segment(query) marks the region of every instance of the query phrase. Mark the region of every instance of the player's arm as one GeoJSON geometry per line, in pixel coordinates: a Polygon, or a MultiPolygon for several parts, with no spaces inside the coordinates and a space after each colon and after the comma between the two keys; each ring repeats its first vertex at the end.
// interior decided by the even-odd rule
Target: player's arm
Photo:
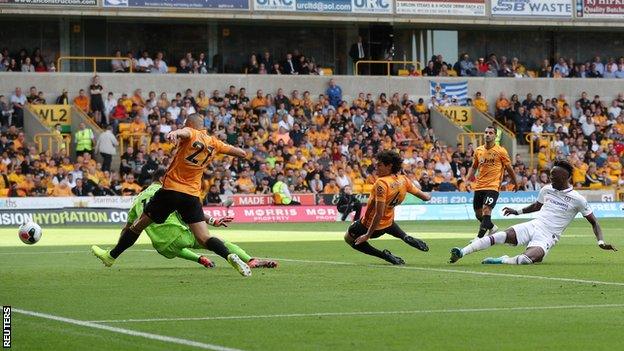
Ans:
{"type": "Polygon", "coordinates": [[[522,209],[518,210],[512,209],[514,208],[505,207],[503,210],[505,216],[513,215],[517,215],[535,212],[539,211],[542,207],[543,205],[544,204],[538,201],[522,209]]]}
{"type": "Polygon", "coordinates": [[[187,139],[191,137],[191,132],[190,128],[186,127],[185,128],[179,129],[175,131],[172,131],[168,133],[167,138],[169,140],[173,143],[175,144],[176,143],[178,139],[187,139]]]}
{"type": "Polygon", "coordinates": [[[241,148],[232,146],[230,145],[226,145],[228,146],[224,148],[222,152],[224,154],[241,158],[250,158],[251,156],[247,154],[247,152],[241,148]]]}
{"type": "Polygon", "coordinates": [[[519,184],[518,186],[516,175],[513,169],[510,164],[506,163],[504,167],[505,167],[507,173],[510,177],[512,182],[514,185],[514,192],[517,192],[519,189],[519,184]]]}
{"type": "Polygon", "coordinates": [[[466,177],[466,181],[469,182],[471,182],[475,175],[477,168],[478,170],[479,163],[476,152],[475,153],[473,163],[471,167],[469,167],[466,177]]]}
{"type": "Polygon", "coordinates": [[[602,230],[594,214],[590,213],[589,215],[585,216],[584,216],[588,222],[592,225],[593,232],[598,242],[598,245],[601,249],[606,250],[610,250],[617,251],[617,249],[612,245],[604,242],[602,230]]]}
{"type": "Polygon", "coordinates": [[[221,227],[221,226],[225,227],[229,226],[226,224],[232,222],[234,218],[226,216],[227,217],[216,218],[210,217],[212,216],[205,215],[205,221],[210,225],[216,227],[221,227]]]}
{"type": "Polygon", "coordinates": [[[381,220],[383,216],[384,210],[386,205],[384,201],[380,201],[377,198],[372,205],[374,209],[374,214],[370,225],[366,233],[355,240],[355,245],[358,245],[370,239],[375,230],[375,229],[381,220]]]}
{"type": "Polygon", "coordinates": [[[431,194],[424,192],[413,184],[414,183],[409,182],[408,184],[407,191],[411,194],[415,196],[424,201],[429,201],[431,198],[431,194]]]}

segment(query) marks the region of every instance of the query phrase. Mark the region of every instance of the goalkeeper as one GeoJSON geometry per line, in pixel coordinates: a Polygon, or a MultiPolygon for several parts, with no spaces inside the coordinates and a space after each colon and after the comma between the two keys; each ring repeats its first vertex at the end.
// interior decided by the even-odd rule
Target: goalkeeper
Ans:
{"type": "MultiPolygon", "coordinates": [[[[196,240],[193,234],[180,218],[178,212],[173,212],[163,224],[152,223],[145,230],[157,252],[168,259],[172,259],[177,257],[198,263],[208,268],[214,267],[213,263],[208,257],[198,254],[191,250],[203,248],[196,240]]],[[[145,206],[158,190],[162,187],[161,181],[166,169],[160,168],[153,173],[153,183],[147,188],[137,195],[128,214],[128,223],[133,223],[143,212],[145,206]]],[[[251,268],[275,268],[279,264],[275,261],[253,258],[238,246],[225,240],[225,245],[230,252],[237,255],[251,268]]],[[[116,259],[109,255],[111,250],[106,250],[94,245],[90,250],[108,267],[112,266],[116,259]]],[[[206,216],[206,221],[214,227],[227,226],[233,219],[232,217],[214,218],[206,216]]]]}

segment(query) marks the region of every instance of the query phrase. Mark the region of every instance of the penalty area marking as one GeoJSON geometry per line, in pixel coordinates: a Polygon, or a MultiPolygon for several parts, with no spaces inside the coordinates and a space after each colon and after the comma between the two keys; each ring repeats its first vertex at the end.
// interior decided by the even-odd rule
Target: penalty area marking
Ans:
{"type": "Polygon", "coordinates": [[[624,304],[603,304],[599,305],[572,305],[550,306],[529,306],[523,307],[479,308],[451,309],[423,310],[379,311],[330,312],[281,314],[263,315],[216,316],[198,317],[166,318],[136,319],[89,321],[92,323],[122,323],[145,322],[195,321],[226,320],[268,319],[283,318],[310,317],[329,317],[362,316],[395,315],[433,314],[470,313],[527,311],[556,310],[579,309],[616,308],[624,308],[624,304]]]}
{"type": "Polygon", "coordinates": [[[57,321],[89,328],[104,330],[115,333],[122,334],[154,340],[169,343],[216,351],[242,351],[242,350],[211,344],[204,343],[185,339],[161,335],[149,333],[104,325],[91,322],[62,317],[49,314],[13,308],[13,312],[34,317],[57,321]]]}

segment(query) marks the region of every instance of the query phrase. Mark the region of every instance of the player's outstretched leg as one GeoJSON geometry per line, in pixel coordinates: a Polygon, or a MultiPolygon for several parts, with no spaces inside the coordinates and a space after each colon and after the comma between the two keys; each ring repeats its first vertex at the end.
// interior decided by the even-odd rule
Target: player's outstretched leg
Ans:
{"type": "Polygon", "coordinates": [[[245,250],[239,247],[239,246],[228,241],[225,241],[225,245],[231,253],[237,254],[243,261],[247,263],[250,268],[275,268],[278,266],[278,262],[273,260],[267,260],[255,258],[251,257],[245,250]]]}
{"type": "Polygon", "coordinates": [[[372,246],[369,242],[365,242],[355,246],[355,241],[349,232],[347,232],[344,238],[346,243],[352,248],[365,254],[380,258],[394,265],[401,265],[405,264],[404,260],[401,258],[392,254],[390,251],[386,250],[381,251],[372,246]]]}
{"type": "Polygon", "coordinates": [[[202,265],[207,268],[212,268],[214,267],[214,263],[208,258],[206,256],[200,255],[194,252],[187,248],[181,248],[176,254],[177,257],[184,259],[201,264],[202,265]]]}
{"type": "Polygon", "coordinates": [[[529,247],[524,253],[516,256],[510,257],[506,255],[499,257],[495,258],[491,257],[485,258],[482,262],[482,264],[497,264],[520,265],[524,265],[536,263],[541,262],[545,254],[544,250],[540,247],[529,247]]]}
{"type": "Polygon", "coordinates": [[[463,248],[456,247],[451,249],[451,254],[450,258],[449,263],[455,263],[461,258],[465,256],[474,252],[483,250],[488,248],[493,245],[507,243],[515,245],[517,244],[516,240],[515,233],[511,227],[508,231],[494,233],[493,235],[482,238],[477,239],[472,242],[468,245],[463,248]]]}
{"type": "Polygon", "coordinates": [[[96,257],[100,259],[105,266],[108,267],[112,266],[114,264],[115,260],[110,254],[110,250],[105,250],[95,245],[91,246],[91,251],[96,257]]]}
{"type": "Polygon", "coordinates": [[[408,235],[395,223],[394,223],[385,231],[389,234],[403,241],[407,244],[421,251],[426,252],[430,250],[425,242],[417,238],[408,235]]]}
{"type": "Polygon", "coordinates": [[[229,264],[237,270],[242,276],[251,276],[251,270],[247,264],[236,254],[230,252],[222,240],[216,237],[210,236],[206,222],[204,221],[188,224],[190,229],[198,242],[205,248],[216,253],[218,255],[227,260],[229,264]]]}

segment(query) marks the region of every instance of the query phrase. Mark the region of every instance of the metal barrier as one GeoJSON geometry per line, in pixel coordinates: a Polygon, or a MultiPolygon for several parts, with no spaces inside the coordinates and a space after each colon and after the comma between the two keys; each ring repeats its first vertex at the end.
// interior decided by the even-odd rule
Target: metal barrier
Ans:
{"type": "Polygon", "coordinates": [[[396,64],[403,65],[403,69],[405,69],[407,64],[413,64],[416,70],[421,71],[421,66],[420,62],[416,61],[397,61],[377,60],[360,60],[355,63],[355,70],[354,74],[358,76],[359,68],[359,64],[382,64],[386,65],[387,76],[391,76],[391,68],[390,70],[392,64],[396,64]]]}
{"type": "Polygon", "coordinates": [[[39,133],[34,135],[34,141],[38,147],[39,153],[44,152],[44,142],[47,142],[47,147],[45,151],[50,154],[60,151],[63,149],[69,150],[71,137],[67,135],[63,135],[56,133],[39,133]],[[53,146],[56,146],[56,150],[54,150],[53,146]]]}
{"type": "Polygon", "coordinates": [[[142,139],[146,140],[145,145],[149,146],[151,139],[151,135],[147,133],[122,133],[118,135],[120,155],[125,152],[126,147],[130,146],[134,147],[141,144],[142,139]]]}
{"type": "Polygon", "coordinates": [[[488,112],[479,111],[483,114],[483,115],[487,117],[492,123],[494,125],[498,128],[502,130],[506,133],[512,138],[516,139],[516,134],[508,128],[502,123],[500,122],[493,116],[488,112]]]}
{"type": "Polygon", "coordinates": [[[92,61],[93,65],[93,73],[97,73],[97,64],[96,64],[98,60],[117,60],[130,61],[129,69],[130,73],[133,73],[132,59],[127,57],[90,56],[62,56],[57,59],[57,72],[61,72],[62,68],[61,63],[64,59],[69,61],[74,60],[88,61],[92,61]]]}
{"type": "MultiPolygon", "coordinates": [[[[534,169],[535,161],[534,162],[536,152],[534,146],[536,139],[537,141],[538,150],[540,145],[545,144],[550,151],[550,146],[554,142],[555,138],[555,133],[526,133],[525,136],[526,141],[529,142],[530,162],[529,168],[534,169]]],[[[547,152],[546,154],[548,163],[553,159],[552,152],[547,152]]]]}
{"type": "Polygon", "coordinates": [[[470,143],[471,143],[476,146],[480,145],[485,143],[485,134],[483,133],[470,133],[466,132],[468,133],[459,133],[457,136],[457,140],[460,145],[461,143],[462,152],[466,152],[466,146],[470,143]]]}

